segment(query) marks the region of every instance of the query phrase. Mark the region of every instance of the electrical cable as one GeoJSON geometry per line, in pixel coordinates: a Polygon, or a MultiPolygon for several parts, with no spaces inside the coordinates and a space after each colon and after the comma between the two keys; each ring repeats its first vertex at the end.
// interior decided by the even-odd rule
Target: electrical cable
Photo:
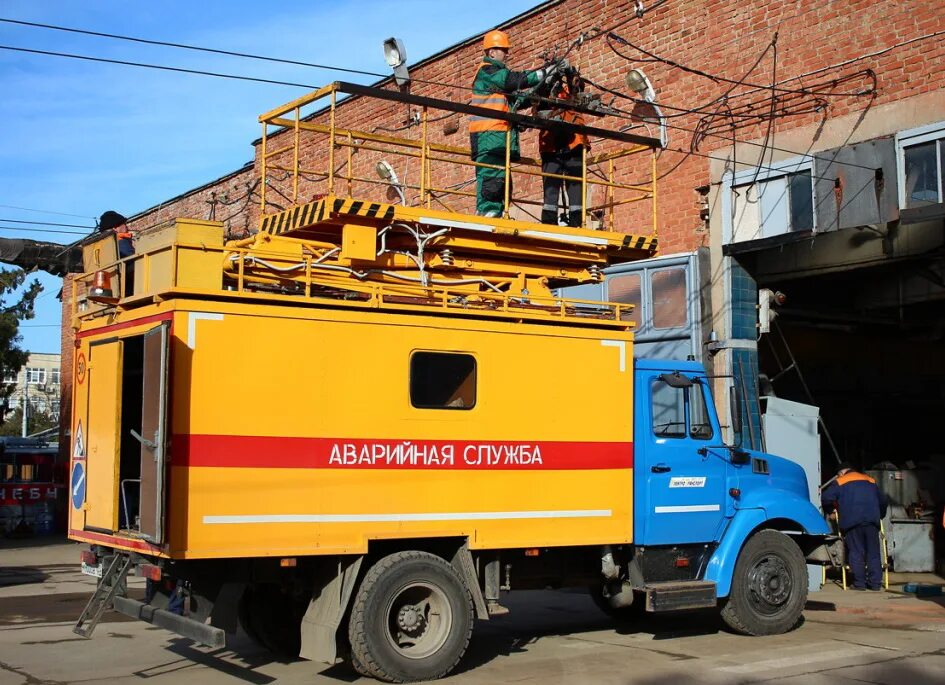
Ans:
{"type": "Polygon", "coordinates": [[[129,66],[181,73],[210,76],[228,79],[298,87],[309,89],[316,89],[314,85],[253,77],[177,67],[136,62],[75,54],[18,47],[4,45],[0,45],[0,49],[17,52],[72,58],[87,61],[129,66]]]}
{"type": "Polygon", "coordinates": [[[95,230],[96,226],[90,226],[67,223],[45,222],[12,219],[8,218],[0,218],[0,222],[19,223],[33,225],[58,226],[76,228],[84,228],[90,230],[95,230]]]}
{"type": "Polygon", "coordinates": [[[0,18],[0,22],[25,26],[100,37],[144,44],[182,49],[220,55],[239,57],[258,60],[327,70],[383,78],[390,78],[389,74],[379,73],[294,60],[212,48],[172,42],[155,40],[60,26],[5,18],[0,18]]]}
{"type": "Polygon", "coordinates": [[[86,232],[66,230],[54,230],[48,229],[28,228],[16,226],[8,226],[4,225],[0,226],[0,230],[17,231],[32,233],[55,234],[87,235],[95,230],[93,227],[86,232]]]}
{"type": "MultiPolygon", "coordinates": [[[[8,46],[0,46],[1,49],[53,56],[67,57],[89,61],[117,64],[127,66],[133,66],[184,73],[212,76],[237,80],[244,80],[282,85],[288,85],[297,87],[314,88],[314,86],[306,84],[255,78],[231,74],[224,74],[220,73],[149,64],[72,54],[38,50],[8,46]]],[[[897,47],[940,35],[945,34],[945,30],[910,39],[868,55],[850,59],[838,65],[831,65],[811,72],[806,75],[812,75],[816,73],[821,73],[830,69],[858,61],[867,57],[885,53],[897,47]]],[[[630,100],[639,102],[637,98],[633,98],[611,89],[603,88],[587,79],[586,80],[594,86],[613,94],[630,100]]],[[[430,83],[436,85],[467,89],[461,86],[433,81],[426,81],[419,79],[413,79],[419,82],[430,83]]],[[[770,148],[793,154],[802,155],[806,157],[818,158],[810,154],[781,148],[770,148]]],[[[864,168],[868,167],[847,162],[842,162],[835,160],[826,160],[833,164],[837,164],[864,168]]],[[[683,111],[679,108],[658,103],[651,103],[663,107],[683,111]]],[[[801,89],[783,89],[789,92],[796,92],[801,93],[808,92],[801,89]]],[[[694,129],[687,129],[683,127],[672,127],[694,134],[694,129]]],[[[261,58],[260,56],[238,53],[233,53],[234,55],[261,58]]],[[[789,79],[785,79],[782,83],[805,77],[801,75],[789,79]]],[[[48,26],[55,29],[70,30],[63,27],[54,27],[50,25],[42,25],[44,27],[48,26]]],[[[761,145],[748,141],[738,141],[748,145],[761,145]]],[[[377,75],[373,72],[362,72],[366,75],[377,75]]],[[[362,73],[355,70],[345,70],[356,73],[362,73]]],[[[180,44],[168,44],[168,46],[179,46],[180,44]]],[[[114,36],[120,39],[128,38],[121,36],[114,36]]],[[[649,9],[655,9],[661,2],[649,9]]],[[[75,28],[75,32],[84,32],[75,28]]],[[[116,34],[104,34],[110,37],[116,34]]],[[[14,23],[24,23],[10,20],[14,23]]],[[[768,85],[763,89],[770,89],[768,85]]],[[[1,18],[0,21],[8,21],[1,18]]],[[[267,59],[277,59],[275,58],[263,58],[267,59]]]]}
{"type": "MultiPolygon", "coordinates": [[[[850,162],[835,160],[827,157],[823,157],[810,153],[769,145],[769,149],[803,157],[808,159],[824,161],[828,163],[874,171],[875,168],[850,162]]],[[[662,103],[648,103],[644,100],[630,96],[597,83],[589,79],[583,78],[587,83],[600,90],[635,103],[650,104],[656,104],[662,108],[662,103]]],[[[632,113],[611,106],[615,116],[628,120],[639,120],[632,113]]],[[[682,126],[666,123],[666,127],[671,129],[689,133],[696,133],[699,129],[693,129],[682,126]]],[[[737,139],[738,144],[756,147],[761,147],[762,143],[737,139]]],[[[729,137],[714,133],[704,133],[706,137],[722,138],[728,141],[729,137]]]]}
{"type": "MultiPolygon", "coordinates": [[[[690,67],[668,58],[662,57],[632,43],[615,33],[610,32],[607,38],[611,38],[647,56],[650,60],[659,62],[692,74],[707,78],[717,83],[725,83],[752,88],[756,91],[761,90],[774,90],[787,93],[802,93],[809,94],[805,88],[780,88],[776,82],[773,86],[750,83],[742,79],[737,80],[713,74],[696,68],[690,67]]],[[[835,96],[844,97],[865,96],[871,94],[868,92],[863,93],[841,93],[835,96]]],[[[634,60],[614,50],[620,56],[629,61],[634,60]]]]}
{"type": "Polygon", "coordinates": [[[55,215],[87,219],[94,219],[96,218],[86,216],[48,210],[44,210],[33,208],[0,204],[0,208],[14,209],[16,210],[55,215]]]}

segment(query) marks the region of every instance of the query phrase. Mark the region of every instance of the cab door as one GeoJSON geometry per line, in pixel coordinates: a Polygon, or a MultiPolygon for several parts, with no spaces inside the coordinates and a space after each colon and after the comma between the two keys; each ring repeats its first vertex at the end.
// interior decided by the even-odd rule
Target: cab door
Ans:
{"type": "Polygon", "coordinates": [[[86,501],[83,506],[85,513],[84,529],[113,533],[118,527],[119,458],[121,415],[122,345],[118,337],[113,339],[92,342],[90,346],[87,375],[88,391],[88,408],[86,445],[85,476],[86,501]]]}
{"type": "Polygon", "coordinates": [[[728,466],[725,449],[701,449],[721,443],[718,427],[708,409],[710,400],[703,382],[692,382],[686,386],[686,376],[676,376],[672,385],[665,379],[671,375],[655,373],[645,377],[646,388],[638,388],[638,397],[648,399],[645,411],[641,412],[636,430],[637,442],[644,441],[644,461],[637,477],[642,479],[644,507],[637,509],[638,521],[642,523],[642,535],[637,536],[638,544],[650,545],[683,544],[715,541],[720,533],[726,513],[726,478],[728,466]]]}

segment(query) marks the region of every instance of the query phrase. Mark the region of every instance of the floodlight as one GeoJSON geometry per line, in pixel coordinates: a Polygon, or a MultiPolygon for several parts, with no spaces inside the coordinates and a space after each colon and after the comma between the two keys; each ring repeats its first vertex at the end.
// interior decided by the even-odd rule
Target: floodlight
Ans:
{"type": "Polygon", "coordinates": [[[652,102],[655,98],[655,93],[651,83],[642,70],[638,69],[631,69],[626,76],[626,81],[628,88],[639,95],[648,102],[652,102]]]}
{"type": "Polygon", "coordinates": [[[400,198],[402,204],[406,205],[405,193],[396,173],[390,163],[385,160],[379,160],[375,166],[375,171],[380,178],[390,184],[390,187],[394,189],[400,198]]]}
{"type": "Polygon", "coordinates": [[[393,70],[396,84],[402,88],[409,84],[410,78],[406,63],[407,56],[405,47],[402,41],[397,38],[391,37],[384,41],[383,45],[385,61],[393,70]]]}
{"type": "Polygon", "coordinates": [[[634,68],[627,73],[625,79],[629,89],[640,96],[644,103],[640,103],[634,108],[635,112],[638,107],[651,111],[652,116],[645,114],[641,117],[646,121],[652,121],[659,124],[661,146],[666,147],[668,139],[666,121],[655,101],[656,97],[654,89],[650,81],[642,70],[634,68]]]}

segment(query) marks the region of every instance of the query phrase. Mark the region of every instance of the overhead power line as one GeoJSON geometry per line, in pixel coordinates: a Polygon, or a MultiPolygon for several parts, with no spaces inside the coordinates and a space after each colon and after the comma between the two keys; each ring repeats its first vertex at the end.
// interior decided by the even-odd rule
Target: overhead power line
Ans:
{"type": "Polygon", "coordinates": [[[30,233],[53,234],[86,235],[94,229],[89,229],[89,231],[56,230],[50,229],[24,228],[26,227],[14,226],[0,225],[0,230],[17,231],[30,233]]]}
{"type": "Polygon", "coordinates": [[[25,207],[0,204],[0,208],[12,209],[36,213],[40,213],[86,219],[95,219],[91,217],[56,211],[25,207]]]}
{"type": "Polygon", "coordinates": [[[86,35],[101,37],[118,40],[165,47],[170,47],[206,53],[245,58],[339,72],[386,78],[391,75],[335,66],[301,61],[205,47],[201,46],[142,38],[54,25],[4,18],[0,18],[0,22],[86,35]]]}
{"type": "Polygon", "coordinates": [[[0,49],[11,51],[62,57],[94,62],[107,63],[125,66],[129,66],[181,73],[210,76],[221,78],[257,82],[278,85],[283,85],[313,89],[317,86],[306,84],[221,73],[208,71],[135,62],[52,51],[25,48],[12,46],[0,45],[0,49]]]}
{"type": "MultiPolygon", "coordinates": [[[[382,78],[391,78],[387,75],[368,71],[266,56],[121,35],[24,21],[0,18],[2,22],[156,45],[310,67],[382,78]]],[[[316,87],[310,84],[273,80],[247,76],[89,56],[0,45],[0,49],[37,54],[167,71],[312,89],[316,87]]],[[[878,51],[783,80],[770,86],[760,86],[741,95],[760,90],[771,91],[773,87],[786,92],[820,95],[825,94],[814,88],[809,90],[801,88],[791,89],[776,88],[782,84],[888,52],[898,47],[945,34],[944,30],[906,40],[878,51]]],[[[667,124],[671,128],[689,133],[722,138],[745,145],[772,149],[813,159],[821,159],[834,164],[864,168],[872,168],[848,162],[819,157],[810,153],[782,148],[776,148],[763,144],[714,133],[667,124]]],[[[659,0],[649,7],[641,6],[637,13],[613,26],[592,36],[607,35],[635,18],[664,4],[668,0],[659,0]]],[[[469,86],[413,78],[415,82],[469,90],[469,86]]],[[[681,112],[701,113],[701,110],[691,110],[656,102],[661,107],[681,112]]],[[[643,101],[611,89],[601,88],[606,91],[635,102],[643,101]]],[[[738,83],[732,80],[702,72],[708,78],[713,78],[723,82],[738,83]]],[[[662,61],[656,54],[651,59],[662,61]]],[[[739,113],[732,116],[744,118],[739,113]]],[[[742,84],[752,86],[756,84],[742,84]]]]}
{"type": "MultiPolygon", "coordinates": [[[[71,58],[94,62],[101,62],[126,66],[130,66],[199,75],[211,76],[236,80],[242,80],[315,89],[314,85],[272,80],[214,72],[119,60],[51,51],[38,50],[0,45],[1,49],[52,56],[71,58]]],[[[634,102],[644,102],[644,101],[592,83],[603,90],[634,102]]],[[[691,133],[697,133],[695,129],[666,124],[670,128],[691,133]]],[[[812,157],[809,153],[778,148],[778,150],[793,154],[812,157]]],[[[750,141],[736,140],[736,142],[755,147],[763,147],[761,143],[755,143],[750,141]]],[[[829,160],[835,163],[844,165],[861,166],[852,163],[829,160]]],[[[730,139],[720,134],[707,133],[707,135],[730,139]]],[[[452,84],[436,83],[440,85],[459,87],[452,84]]]]}
{"type": "Polygon", "coordinates": [[[0,221],[11,223],[18,223],[34,225],[55,226],[78,228],[84,228],[90,230],[94,230],[96,226],[90,226],[67,223],[45,222],[21,220],[6,218],[0,218],[0,221]]]}

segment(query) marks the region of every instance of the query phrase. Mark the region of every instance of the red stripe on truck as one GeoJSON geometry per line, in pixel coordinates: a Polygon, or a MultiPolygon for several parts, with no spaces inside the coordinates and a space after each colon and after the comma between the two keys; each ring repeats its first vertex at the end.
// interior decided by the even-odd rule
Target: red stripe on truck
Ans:
{"type": "Polygon", "coordinates": [[[171,463],[175,466],[249,468],[324,468],[502,470],[575,470],[628,469],[633,467],[633,442],[568,442],[409,440],[319,438],[178,434],[172,437],[171,463]]]}

